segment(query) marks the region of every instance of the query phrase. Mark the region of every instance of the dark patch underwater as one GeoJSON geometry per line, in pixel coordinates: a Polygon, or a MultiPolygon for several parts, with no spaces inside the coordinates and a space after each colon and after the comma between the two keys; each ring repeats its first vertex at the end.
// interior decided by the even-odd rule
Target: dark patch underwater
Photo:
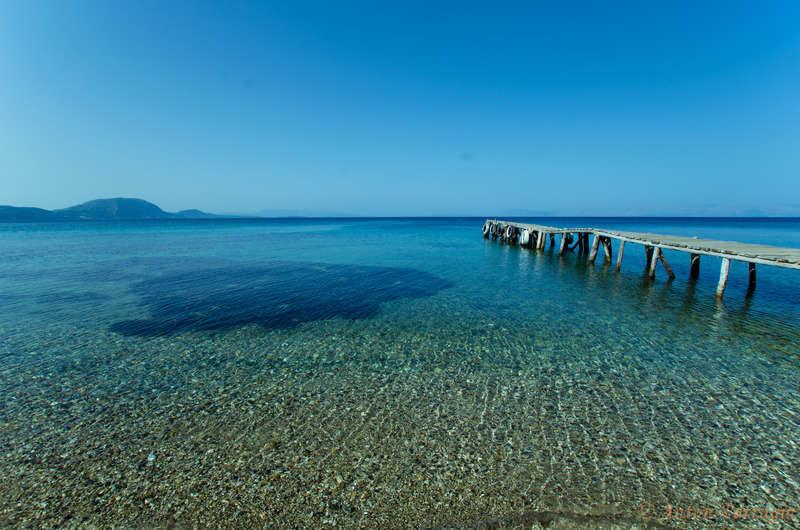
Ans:
{"type": "Polygon", "coordinates": [[[114,332],[130,336],[155,336],[191,331],[221,332],[249,324],[256,324],[269,329],[290,329],[302,323],[339,317],[353,320],[371,318],[377,314],[382,303],[395,300],[428,297],[454,285],[450,282],[416,269],[307,262],[276,261],[201,268],[170,273],[137,282],[132,289],[149,309],[150,319],[116,321],[110,328],[114,332]]]}

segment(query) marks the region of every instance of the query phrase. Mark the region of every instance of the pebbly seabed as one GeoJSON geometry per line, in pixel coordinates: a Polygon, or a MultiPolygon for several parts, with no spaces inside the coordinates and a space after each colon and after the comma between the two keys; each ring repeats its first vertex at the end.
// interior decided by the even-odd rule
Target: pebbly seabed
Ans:
{"type": "MultiPolygon", "coordinates": [[[[787,528],[800,527],[800,448],[796,439],[800,428],[800,291],[796,271],[760,270],[756,292],[746,297],[746,276],[734,267],[724,303],[715,302],[716,266],[694,283],[678,258],[670,260],[678,279],[648,281],[642,274],[644,258],[627,247],[621,274],[599,263],[589,267],[584,257],[513,248],[480,238],[481,219],[422,219],[414,220],[287,220],[5,225],[0,228],[5,253],[0,262],[0,334],[0,445],[0,525],[30,527],[491,528],[787,528]]],[[[771,245],[796,232],[798,222],[733,224],[679,220],[617,220],[617,227],[731,239],[729,230],[771,245]]]]}

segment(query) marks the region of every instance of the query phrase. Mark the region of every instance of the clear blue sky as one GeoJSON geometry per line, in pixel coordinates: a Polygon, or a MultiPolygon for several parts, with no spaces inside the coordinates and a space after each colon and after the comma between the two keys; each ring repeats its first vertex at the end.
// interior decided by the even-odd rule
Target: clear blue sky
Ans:
{"type": "Polygon", "coordinates": [[[294,0],[287,2],[4,0],[0,3],[0,204],[60,208],[98,197],[140,197],[171,211],[194,207],[213,212],[252,212],[267,208],[324,210],[363,215],[492,215],[515,209],[569,213],[634,207],[664,209],[710,204],[800,205],[800,2],[595,2],[332,2],[294,0]]]}

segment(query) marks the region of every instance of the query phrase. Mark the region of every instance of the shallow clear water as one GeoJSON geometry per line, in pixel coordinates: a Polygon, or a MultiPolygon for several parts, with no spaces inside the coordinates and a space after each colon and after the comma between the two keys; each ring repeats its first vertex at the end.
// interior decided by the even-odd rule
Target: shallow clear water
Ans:
{"type": "MultiPolygon", "coordinates": [[[[377,527],[463,526],[500,517],[509,523],[558,516],[572,525],[635,525],[651,519],[676,527],[797,527],[800,518],[754,516],[756,508],[800,510],[800,370],[800,271],[759,266],[756,291],[747,293],[747,265],[733,262],[724,301],[714,300],[720,260],[702,257],[700,279],[690,281],[688,254],[665,252],[678,278],[646,279],[644,249],[627,244],[621,272],[573,253],[559,258],[553,249],[537,252],[481,238],[482,219],[338,219],[334,220],[247,220],[114,223],[0,224],[0,334],[0,441],[3,450],[0,523],[33,526],[238,524],[286,528],[310,526],[377,527]],[[684,507],[703,507],[703,516],[686,517],[684,507]]],[[[800,220],[594,219],[530,219],[555,226],[588,226],[800,247],[800,220]]]]}

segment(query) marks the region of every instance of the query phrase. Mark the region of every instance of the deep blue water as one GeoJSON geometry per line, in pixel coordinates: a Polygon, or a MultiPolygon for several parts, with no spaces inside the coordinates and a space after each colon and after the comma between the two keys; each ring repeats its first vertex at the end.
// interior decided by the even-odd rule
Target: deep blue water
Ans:
{"type": "MultiPolygon", "coordinates": [[[[51,325],[65,314],[85,313],[91,324],[130,334],[135,320],[124,316],[148,311],[149,334],[192,329],[212,331],[250,322],[272,327],[342,315],[351,318],[375,316],[383,302],[457,292],[462,302],[495,316],[498,298],[519,305],[515,318],[525,318],[526,311],[537,311],[539,304],[559,304],[576,297],[585,299],[609,281],[614,286],[599,294],[603,299],[614,293],[615,311],[629,311],[636,296],[658,297],[659,302],[670,306],[680,297],[683,314],[703,315],[711,305],[734,317],[746,311],[751,321],[771,320],[792,330],[797,322],[800,279],[795,271],[771,267],[758,267],[758,289],[747,297],[747,264],[733,262],[727,295],[721,308],[706,296],[717,284],[720,260],[703,257],[700,281],[689,281],[687,254],[666,251],[678,279],[668,283],[662,269],[653,285],[643,278],[644,253],[641,245],[628,245],[621,275],[611,274],[601,263],[587,269],[580,256],[570,255],[559,261],[548,251],[540,256],[528,250],[485,241],[475,236],[482,219],[391,219],[335,220],[251,220],[35,224],[0,224],[4,253],[0,266],[5,317],[35,327],[51,325]],[[158,329],[157,319],[175,319],[172,329],[158,329]],[[536,297],[526,298],[524,289],[536,289],[536,297]],[[564,268],[575,268],[564,276],[564,268]]],[[[800,247],[800,219],[692,219],[581,218],[519,219],[559,226],[588,226],[795,247],[800,247]]]]}
{"type": "MultiPolygon", "coordinates": [[[[628,243],[620,274],[600,258],[593,266],[575,252],[558,258],[556,248],[538,252],[481,238],[482,219],[310,219],[28,224],[0,224],[0,335],[2,438],[7,455],[4,472],[28,477],[32,484],[47,483],[37,472],[69,487],[67,477],[91,475],[89,464],[75,461],[70,469],[30,463],[21,456],[26,445],[48,455],[69,431],[91,446],[106,447],[111,439],[87,425],[109,412],[95,404],[119,398],[140,418],[128,426],[122,415],[108,421],[143,441],[166,421],[184,421],[189,432],[200,427],[174,410],[193,406],[199,384],[219,384],[214,403],[239,402],[222,391],[232,386],[244,393],[257,380],[270,389],[267,400],[283,402],[290,391],[272,378],[294,377],[296,388],[313,388],[331,374],[381,373],[382,383],[360,381],[353,407],[361,400],[368,411],[392,388],[412,404],[411,384],[419,377],[432,399],[475,430],[493,409],[505,437],[531,444],[512,461],[504,452],[495,462],[515,469],[494,480],[502,491],[528,484],[519,501],[494,492],[497,504],[467,514],[476,518],[530,508],[606,513],[611,505],[633,516],[635,503],[669,487],[655,502],[766,502],[787,505],[797,501],[800,447],[793,445],[800,422],[800,271],[759,266],[756,291],[747,292],[747,264],[734,262],[723,301],[714,299],[721,260],[703,256],[699,280],[689,279],[689,254],[665,251],[677,278],[671,282],[660,268],[654,281],[646,277],[644,248],[628,243]],[[633,482],[624,482],[613,470],[524,465],[516,459],[557,447],[571,463],[587,450],[595,461],[628,462],[633,482]],[[756,467],[779,451],[787,466],[759,468],[747,484],[720,460],[756,467]],[[552,426],[540,436],[510,421],[540,401],[539,418],[552,426]],[[681,467],[689,457],[717,484],[712,493],[695,492],[699,478],[681,467]],[[627,432],[599,429],[593,439],[578,443],[573,432],[592,433],[596,422],[624,425],[627,432]],[[472,384],[487,388],[480,407],[461,402],[472,384]],[[562,494],[538,491],[533,483],[560,484],[562,494]],[[602,493],[584,485],[592,476],[603,483],[602,493]],[[72,403],[37,416],[47,403],[72,403]],[[743,439],[752,440],[746,450],[734,448],[743,439]],[[647,450],[674,455],[659,460],[647,450]],[[148,414],[135,407],[147,401],[148,414]]],[[[800,248],[800,219],[737,219],[525,218],[518,221],[670,234],[800,248]]],[[[8,521],[89,513],[88,520],[137,515],[135,502],[124,511],[109,504],[75,506],[50,500],[47,509],[13,504],[7,492],[8,521]]],[[[435,441],[434,417],[423,412],[414,421],[381,403],[383,418],[407,433],[422,425],[435,441]]],[[[230,416],[216,443],[236,455],[249,451],[229,441],[259,430],[230,416]]],[[[381,449],[387,462],[412,466],[397,450],[405,436],[388,434],[385,441],[366,444],[381,449]]],[[[345,517],[395,511],[380,486],[369,511],[355,501],[345,517]]],[[[338,455],[353,450],[354,439],[372,436],[369,426],[349,426],[352,436],[331,441],[338,455]]],[[[356,384],[352,380],[327,379],[319,397],[356,384]]],[[[301,423],[287,420],[280,432],[295,433],[292,444],[305,440],[301,423]]],[[[96,451],[103,470],[121,466],[111,452],[96,451]]],[[[456,520],[462,505],[452,499],[442,518],[456,520]]],[[[428,475],[452,490],[453,472],[428,475]]],[[[147,442],[166,451],[177,442],[166,438],[147,442]]],[[[428,512],[414,521],[440,521],[428,512]]],[[[272,521],[297,517],[273,512],[272,521]]],[[[478,429],[464,441],[487,435],[478,429]]],[[[261,426],[279,421],[263,417],[261,426]]]]}

